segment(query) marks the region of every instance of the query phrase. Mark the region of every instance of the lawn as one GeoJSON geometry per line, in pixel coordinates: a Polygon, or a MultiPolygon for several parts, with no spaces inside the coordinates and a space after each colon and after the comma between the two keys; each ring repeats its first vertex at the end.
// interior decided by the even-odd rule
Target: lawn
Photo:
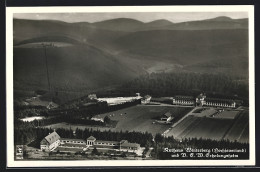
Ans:
{"type": "Polygon", "coordinates": [[[108,116],[113,120],[117,120],[118,122],[116,127],[114,130],[118,131],[122,130],[122,131],[126,130],[131,131],[138,131],[143,132],[147,131],[153,134],[160,133],[162,133],[169,128],[169,125],[153,123],[155,120],[157,118],[169,111],[172,113],[175,118],[180,118],[186,114],[186,113],[192,109],[193,108],[179,107],[157,106],[135,106],[128,108],[109,113],[98,115],[98,117],[103,117],[108,116]]]}
{"type": "Polygon", "coordinates": [[[221,140],[225,134],[226,132],[232,124],[232,120],[219,119],[207,118],[201,118],[197,123],[193,123],[192,126],[192,128],[187,128],[187,133],[182,134],[181,137],[190,138],[194,137],[198,138],[202,138],[206,139],[209,138],[215,140],[221,140]]]}
{"type": "Polygon", "coordinates": [[[223,111],[219,113],[218,113],[213,117],[216,118],[228,119],[232,119],[236,118],[237,115],[239,111],[228,110],[224,110],[226,111],[223,111]]]}
{"type": "Polygon", "coordinates": [[[232,127],[227,134],[225,138],[230,140],[233,141],[238,140],[236,141],[244,142],[248,142],[249,138],[248,136],[249,134],[248,128],[249,122],[249,112],[247,110],[240,112],[237,116],[237,118],[232,127]]]}
{"type": "MultiPolygon", "coordinates": [[[[206,114],[207,111],[203,111],[204,115],[198,114],[200,115],[194,115],[189,116],[182,121],[176,126],[169,131],[166,135],[169,136],[173,136],[178,139],[187,138],[199,138],[219,140],[224,139],[228,139],[232,141],[248,142],[248,111],[226,111],[219,117],[212,117],[206,114]],[[222,116],[225,114],[227,117],[222,116]],[[232,117],[236,116],[236,118],[232,117]],[[230,114],[227,113],[230,112],[230,114]]],[[[209,113],[215,112],[212,108],[209,113]]]]}
{"type": "Polygon", "coordinates": [[[153,134],[154,135],[157,133],[162,133],[170,127],[170,125],[154,123],[155,119],[167,112],[171,111],[175,119],[181,118],[183,116],[193,108],[183,107],[158,106],[143,106],[139,105],[141,106],[135,106],[127,108],[112,112],[97,115],[97,117],[103,117],[108,116],[111,120],[115,120],[118,121],[118,122],[115,128],[101,127],[92,126],[88,126],[72,124],[62,123],[54,124],[46,126],[46,127],[57,128],[65,128],[75,130],[76,128],[83,129],[88,128],[92,128],[93,130],[97,130],[97,129],[101,131],[107,130],[116,131],[127,131],[125,130],[131,131],[148,132],[153,134]]]}

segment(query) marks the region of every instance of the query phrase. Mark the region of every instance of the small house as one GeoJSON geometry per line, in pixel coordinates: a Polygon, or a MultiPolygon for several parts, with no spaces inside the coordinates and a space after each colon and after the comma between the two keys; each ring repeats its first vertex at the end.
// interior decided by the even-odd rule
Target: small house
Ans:
{"type": "Polygon", "coordinates": [[[172,120],[173,118],[171,113],[169,112],[165,113],[165,114],[161,116],[160,120],[163,121],[168,122],[172,120]]]}

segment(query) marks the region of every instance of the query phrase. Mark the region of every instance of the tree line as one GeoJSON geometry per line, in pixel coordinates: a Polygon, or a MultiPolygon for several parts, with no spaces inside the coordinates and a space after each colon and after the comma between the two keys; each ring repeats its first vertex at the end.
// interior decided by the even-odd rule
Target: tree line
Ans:
{"type": "MultiPolygon", "coordinates": [[[[73,138],[86,140],[88,137],[93,136],[99,140],[116,141],[127,140],[132,143],[139,143],[147,151],[150,147],[154,148],[151,154],[155,159],[172,159],[171,153],[164,152],[164,148],[175,149],[195,148],[200,149],[200,148],[207,149],[217,148],[220,149],[246,149],[248,153],[240,154],[240,159],[248,158],[249,143],[232,142],[228,140],[220,140],[220,141],[208,139],[196,138],[186,138],[181,140],[177,140],[172,137],[163,137],[160,133],[156,134],[154,138],[151,133],[145,132],[146,133],[141,132],[129,131],[120,132],[116,131],[103,131],[88,129],[76,129],[75,133],[70,129],[63,129],[59,128],[55,131],[63,138],[73,138]]],[[[28,127],[26,128],[15,128],[14,133],[14,141],[15,145],[19,144],[26,145],[28,144],[35,147],[40,148],[40,141],[50,133],[54,131],[49,128],[38,128],[28,127]]]]}
{"type": "Polygon", "coordinates": [[[15,126],[22,126],[22,122],[24,126],[28,125],[37,127],[38,126],[44,126],[58,123],[63,122],[74,124],[93,125],[104,126],[111,124],[116,125],[115,121],[109,120],[109,119],[104,122],[105,123],[98,121],[91,120],[92,117],[98,114],[106,113],[111,112],[129,107],[134,106],[141,103],[141,100],[136,100],[132,102],[127,102],[123,104],[121,104],[110,106],[107,105],[107,102],[101,102],[97,104],[90,107],[71,108],[69,109],[57,109],[46,111],[48,110],[41,109],[39,110],[35,108],[31,108],[25,109],[24,108],[15,110],[15,126]],[[24,117],[29,117],[25,115],[31,114],[35,114],[30,116],[35,116],[36,111],[41,115],[47,117],[40,120],[36,120],[29,122],[25,122],[19,121],[19,117],[23,116],[24,117]]]}
{"type": "MultiPolygon", "coordinates": [[[[59,128],[55,131],[63,138],[71,138],[82,139],[86,140],[88,137],[93,136],[97,139],[99,140],[116,141],[127,140],[130,142],[134,143],[138,143],[142,146],[146,146],[147,144],[151,145],[153,137],[151,133],[145,132],[146,133],[131,131],[132,132],[127,131],[123,132],[122,131],[118,132],[107,131],[103,131],[88,129],[82,130],[77,128],[74,134],[72,129],[65,129],[59,128]]],[[[26,128],[15,128],[14,133],[14,141],[15,145],[20,144],[24,145],[29,144],[33,142],[34,146],[38,147],[39,149],[40,141],[50,133],[54,130],[50,128],[38,128],[28,127],[26,128]]]]}
{"type": "Polygon", "coordinates": [[[216,96],[219,98],[230,98],[236,96],[241,98],[248,99],[248,82],[240,82],[243,79],[223,74],[209,74],[201,73],[183,72],[181,73],[155,73],[143,75],[137,78],[122,85],[122,86],[116,89],[121,92],[126,92],[128,91],[130,95],[134,92],[140,92],[144,94],[148,94],[154,97],[170,96],[179,95],[187,95],[196,96],[202,92],[205,92],[212,97],[216,96]]]}

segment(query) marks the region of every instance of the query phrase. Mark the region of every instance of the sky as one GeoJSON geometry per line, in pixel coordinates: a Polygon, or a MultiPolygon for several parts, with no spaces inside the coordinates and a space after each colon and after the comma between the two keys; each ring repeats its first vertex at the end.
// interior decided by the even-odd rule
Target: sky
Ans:
{"type": "Polygon", "coordinates": [[[144,13],[138,12],[124,12],[126,13],[118,12],[108,12],[104,13],[16,13],[12,16],[15,18],[22,19],[49,20],[59,20],[71,23],[76,22],[90,22],[90,23],[102,21],[117,18],[129,18],[138,20],[144,22],[150,22],[155,20],[164,19],[168,20],[175,23],[188,21],[201,20],[213,18],[221,16],[224,16],[229,17],[235,19],[244,18],[248,18],[248,13],[246,12],[142,12],[144,13]]]}

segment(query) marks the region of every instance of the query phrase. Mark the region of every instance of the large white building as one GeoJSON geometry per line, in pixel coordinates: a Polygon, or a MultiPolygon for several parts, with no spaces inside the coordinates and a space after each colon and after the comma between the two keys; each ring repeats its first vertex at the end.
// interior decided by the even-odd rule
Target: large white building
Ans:
{"type": "Polygon", "coordinates": [[[111,141],[97,140],[95,137],[91,136],[85,140],[83,139],[66,138],[62,138],[54,131],[45,137],[40,143],[40,147],[42,151],[52,151],[58,148],[63,149],[61,150],[69,152],[71,151],[73,152],[78,151],[82,151],[89,148],[92,149],[95,147],[98,149],[112,149],[122,151],[127,151],[134,152],[140,148],[140,144],[135,143],[131,143],[126,140],[116,141],[111,141]]]}
{"type": "Polygon", "coordinates": [[[43,150],[47,151],[51,151],[57,148],[60,144],[60,137],[55,131],[51,133],[44,138],[40,143],[40,149],[43,150]]]}
{"type": "Polygon", "coordinates": [[[88,138],[86,143],[88,147],[96,147],[98,149],[116,149],[122,151],[126,151],[133,152],[137,151],[140,147],[140,144],[135,143],[131,143],[126,140],[116,141],[109,141],[97,140],[95,137],[91,136],[88,138]]]}
{"type": "Polygon", "coordinates": [[[235,108],[236,106],[236,102],[232,100],[228,99],[224,99],[212,98],[207,98],[205,94],[200,94],[196,99],[196,104],[200,106],[208,106],[213,107],[230,108],[235,108]]]}
{"type": "Polygon", "coordinates": [[[127,102],[134,102],[134,101],[142,99],[142,98],[139,93],[138,94],[137,92],[135,97],[120,97],[104,98],[97,98],[98,101],[103,102],[107,102],[107,103],[109,106],[114,105],[123,104],[127,102]]]}
{"type": "Polygon", "coordinates": [[[173,105],[180,105],[189,106],[193,106],[195,105],[195,101],[193,97],[191,96],[177,96],[173,97],[173,105]]]}

